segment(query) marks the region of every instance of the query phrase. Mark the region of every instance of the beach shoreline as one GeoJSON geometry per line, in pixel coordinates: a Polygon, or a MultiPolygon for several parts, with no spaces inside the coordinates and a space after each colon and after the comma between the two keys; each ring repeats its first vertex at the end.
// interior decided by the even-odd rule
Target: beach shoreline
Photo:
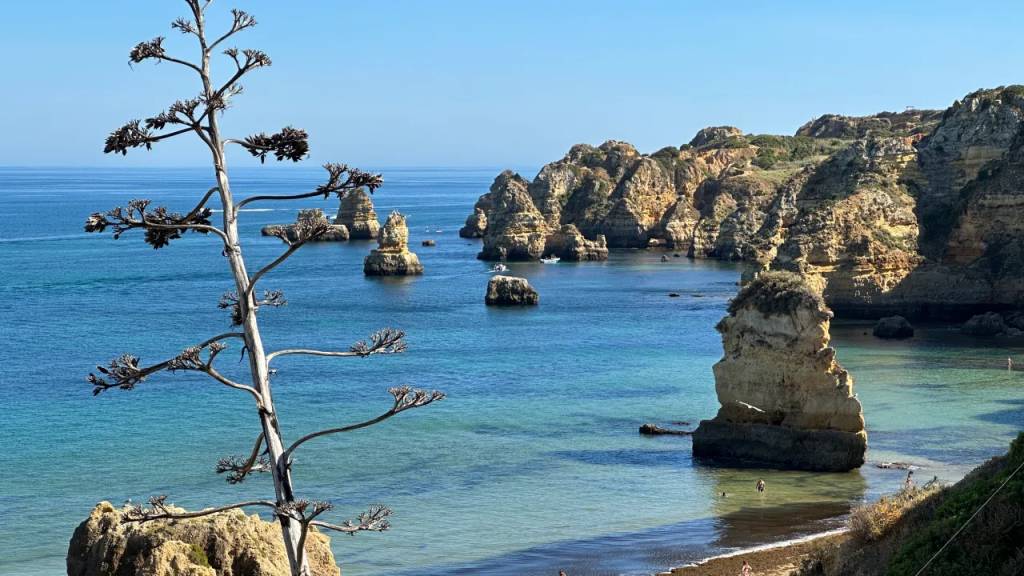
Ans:
{"type": "Polygon", "coordinates": [[[710,557],[701,561],[659,573],[658,576],[733,576],[740,573],[744,560],[750,565],[754,574],[761,576],[786,576],[799,567],[801,562],[813,549],[827,542],[840,542],[848,537],[848,528],[841,528],[816,533],[783,541],[744,548],[710,557]]]}

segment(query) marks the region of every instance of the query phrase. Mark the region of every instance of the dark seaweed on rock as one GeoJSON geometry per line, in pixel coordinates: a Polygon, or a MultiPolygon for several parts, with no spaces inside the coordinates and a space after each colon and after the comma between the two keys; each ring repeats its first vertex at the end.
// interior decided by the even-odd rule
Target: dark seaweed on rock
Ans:
{"type": "Polygon", "coordinates": [[[810,287],[800,275],[785,271],[769,271],[760,275],[741,289],[737,295],[730,303],[728,310],[731,315],[745,307],[752,306],[766,315],[792,313],[803,307],[819,309],[825,308],[825,303],[821,295],[810,287]]]}

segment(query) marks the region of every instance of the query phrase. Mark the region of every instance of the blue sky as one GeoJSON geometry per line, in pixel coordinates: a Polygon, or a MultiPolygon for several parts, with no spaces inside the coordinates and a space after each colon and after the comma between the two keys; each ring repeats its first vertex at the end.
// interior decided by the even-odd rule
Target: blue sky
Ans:
{"type": "MultiPolygon", "coordinates": [[[[229,131],[238,136],[291,124],[311,132],[312,162],[339,161],[368,166],[499,166],[536,165],[560,158],[573,143],[623,139],[646,151],[686,142],[705,125],[733,124],[749,132],[790,133],[805,121],[823,113],[863,114],[908,107],[944,107],[973,89],[1024,82],[1024,2],[813,2],[563,1],[217,0],[210,9],[216,26],[232,6],[254,13],[261,25],[237,38],[238,47],[257,47],[271,54],[275,66],[252,74],[225,121],[229,131]]],[[[193,141],[170,142],[125,158],[102,155],[104,135],[127,119],[155,114],[176,98],[193,96],[199,89],[187,70],[169,64],[128,66],[127,52],[136,42],[164,34],[173,53],[187,57],[195,51],[188,39],[169,29],[170,20],[186,13],[184,2],[174,0],[6,2],[0,22],[0,57],[5,79],[0,95],[0,165],[203,165],[208,159],[193,141]]],[[[238,153],[234,166],[253,163],[238,153]]]]}

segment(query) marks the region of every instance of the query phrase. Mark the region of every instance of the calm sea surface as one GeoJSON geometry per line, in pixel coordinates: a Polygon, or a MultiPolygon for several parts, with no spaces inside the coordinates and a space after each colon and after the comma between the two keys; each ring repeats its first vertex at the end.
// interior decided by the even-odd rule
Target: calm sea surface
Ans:
{"type": "MultiPolygon", "coordinates": [[[[338,521],[356,514],[368,504],[385,502],[395,510],[391,532],[332,538],[334,550],[347,576],[386,574],[572,574],[646,574],[724,550],[821,529],[855,503],[898,488],[905,473],[868,466],[850,474],[815,474],[695,467],[687,437],[644,438],[636,433],[641,422],[692,422],[713,416],[717,408],[710,366],[722,355],[714,327],[736,289],[737,266],[675,258],[660,263],[660,253],[619,252],[603,263],[511,264],[511,273],[527,277],[542,295],[540,307],[522,310],[490,309],[482,305],[489,265],[474,259],[479,243],[458,238],[456,231],[497,170],[391,169],[374,199],[382,221],[393,208],[409,216],[412,246],[427,269],[419,279],[364,279],[360,264],[371,243],[324,244],[305,248],[262,282],[264,287],[285,290],[289,306],[260,313],[267,347],[344,347],[386,325],[408,331],[408,354],[367,359],[282,358],[273,384],[286,436],[371,417],[389,406],[388,387],[401,384],[445,390],[449,399],[356,433],[310,441],[297,456],[295,479],[301,496],[335,501],[338,521]],[[759,476],[767,481],[767,495],[759,498],[752,487],[759,476]],[[438,241],[433,249],[418,246],[427,237],[438,241]]],[[[232,487],[212,472],[217,458],[250,450],[258,424],[248,396],[192,374],[159,374],[130,392],[114,390],[93,399],[84,377],[95,365],[128,350],[154,363],[229,327],[227,314],[215,304],[232,285],[215,239],[195,235],[156,252],[131,233],[120,240],[81,232],[87,214],[145,196],[185,211],[211,183],[206,170],[0,169],[0,332],[4,351],[0,382],[0,574],[50,575],[62,573],[68,538],[95,503],[168,494],[175,504],[195,508],[273,494],[268,478],[259,477],[232,487]]],[[[952,479],[1004,449],[1015,431],[1024,427],[1024,373],[1006,371],[1006,356],[1024,357],[1024,348],[1004,341],[971,340],[945,327],[925,328],[914,340],[886,344],[865,335],[866,325],[839,324],[832,330],[840,361],[853,373],[870,431],[870,462],[901,460],[921,464],[920,478],[952,479]]],[[[291,221],[299,207],[321,207],[333,214],[337,202],[317,199],[284,205],[256,204],[241,217],[241,230],[251,270],[283,250],[278,240],[258,235],[264,224],[291,221]]],[[[319,170],[267,168],[235,171],[235,194],[304,192],[319,183],[319,170]]],[[[222,354],[223,370],[238,375],[239,349],[222,354]]]]}

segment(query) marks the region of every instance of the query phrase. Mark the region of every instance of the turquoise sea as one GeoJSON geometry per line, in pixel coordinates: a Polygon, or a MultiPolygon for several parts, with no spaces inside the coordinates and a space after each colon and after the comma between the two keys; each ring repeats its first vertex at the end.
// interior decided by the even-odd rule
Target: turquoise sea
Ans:
{"type": "MultiPolygon", "coordinates": [[[[876,468],[875,462],[901,460],[921,465],[918,477],[953,480],[1004,448],[1024,423],[1024,373],[1006,371],[1006,357],[1024,358],[1020,344],[965,338],[947,326],[924,326],[915,339],[894,343],[872,339],[869,325],[837,322],[832,330],[839,359],[854,375],[870,433],[869,465],[851,474],[820,474],[710,468],[693,464],[688,437],[640,437],[639,424],[690,422],[713,416],[717,407],[710,367],[722,354],[715,325],[736,289],[739,267],[639,251],[616,252],[604,263],[512,264],[510,272],[527,277],[542,295],[537,309],[489,309],[482,302],[490,265],[474,259],[479,242],[459,239],[456,232],[497,169],[386,169],[384,186],[374,197],[381,220],[394,208],[408,215],[413,247],[427,269],[424,277],[394,280],[363,278],[360,262],[372,244],[357,242],[306,247],[263,283],[285,291],[289,305],[260,314],[267,346],[345,347],[387,325],[408,331],[407,354],[367,359],[283,358],[273,384],[286,436],[372,416],[389,406],[388,386],[402,384],[444,390],[449,399],[359,432],[311,441],[296,458],[295,477],[300,496],[336,502],[335,520],[353,516],[369,503],[388,503],[395,511],[391,532],[332,538],[334,550],[346,576],[486,574],[648,574],[728,550],[832,527],[849,506],[899,488],[905,472],[876,468]],[[758,477],[767,481],[766,496],[753,490],[758,477]],[[425,237],[438,241],[433,249],[418,246],[425,237]]],[[[272,494],[267,477],[230,487],[212,471],[218,457],[249,451],[258,425],[248,397],[196,375],[165,373],[129,392],[112,391],[94,398],[84,378],[95,365],[128,350],[156,362],[228,327],[228,315],[215,304],[232,286],[215,241],[194,235],[156,252],[131,233],[120,240],[81,232],[86,215],[143,196],[185,211],[210,184],[209,171],[197,169],[8,169],[0,169],[0,327],[4,353],[0,381],[0,575],[61,574],[69,537],[97,500],[120,502],[166,493],[175,504],[195,508],[272,494]]],[[[291,221],[297,208],[320,206],[333,214],[337,203],[315,200],[285,205],[255,205],[241,219],[251,269],[282,251],[279,241],[258,235],[264,224],[291,221]]],[[[235,194],[303,192],[319,183],[319,169],[236,169],[235,194]]],[[[238,349],[222,354],[224,370],[237,374],[238,349]]]]}

